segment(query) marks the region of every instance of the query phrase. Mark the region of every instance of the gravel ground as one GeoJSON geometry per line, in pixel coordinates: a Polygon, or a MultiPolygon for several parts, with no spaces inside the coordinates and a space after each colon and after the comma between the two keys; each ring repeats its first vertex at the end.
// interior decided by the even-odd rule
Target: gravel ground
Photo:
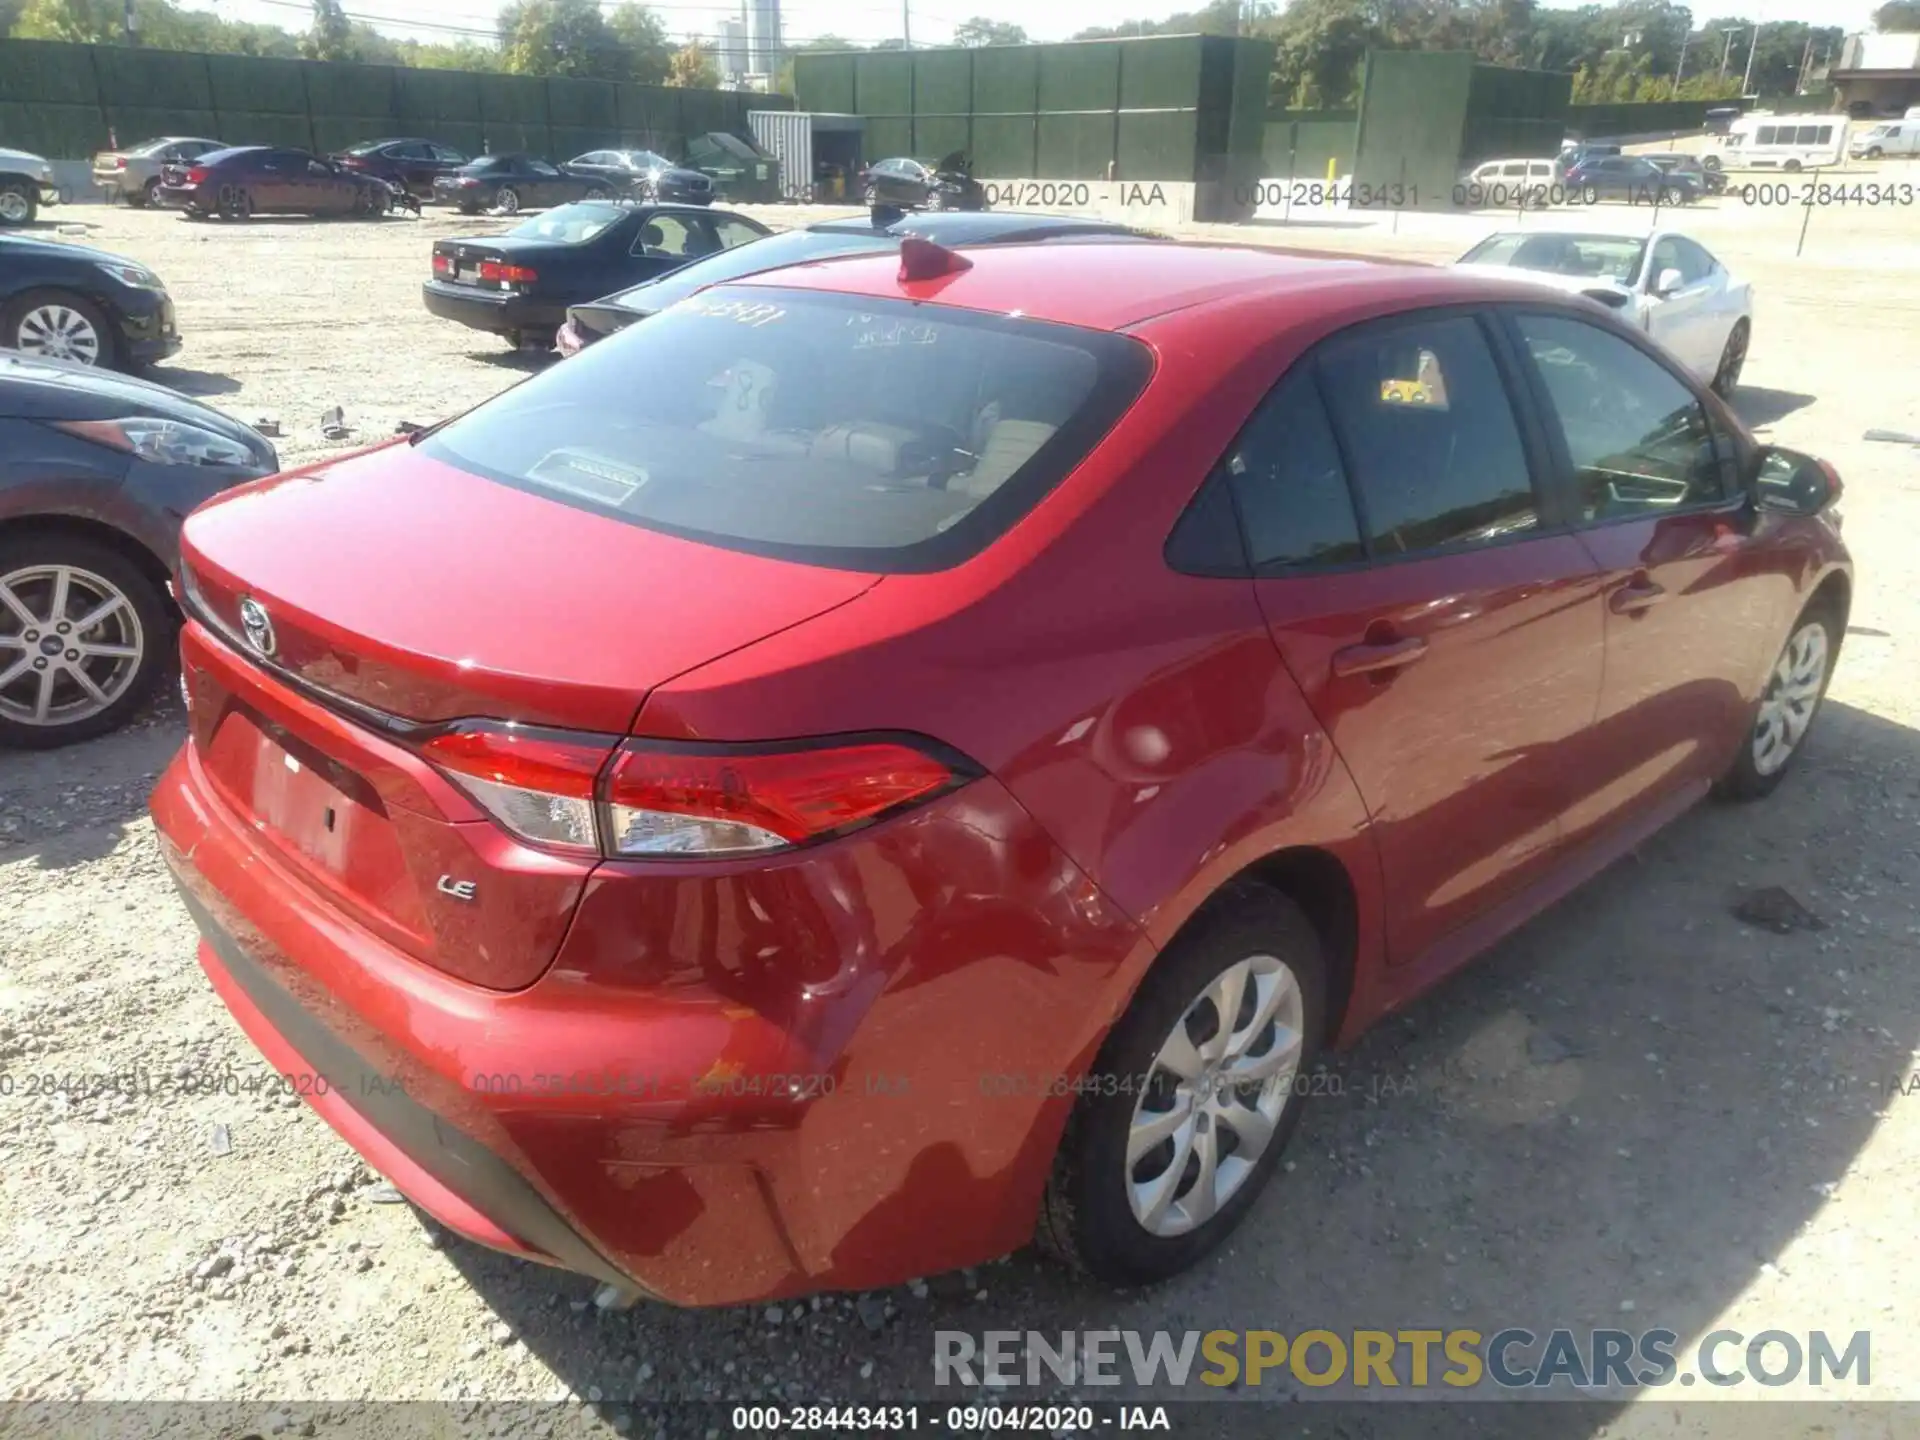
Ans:
{"type": "MultiPolygon", "coordinates": [[[[121,734],[53,755],[0,754],[0,1382],[0,1399],[278,1401],[577,1399],[593,1403],[526,1421],[632,1425],[628,1403],[686,1399],[856,1401],[931,1395],[933,1330],[1105,1328],[1669,1327],[1690,1340],[1712,1329],[1872,1331],[1872,1386],[1827,1391],[1844,1400],[1920,1398],[1920,1335],[1906,1318],[1920,1275],[1911,1197],[1920,1173],[1920,1103],[1889,1089],[1918,1068],[1920,915],[1920,584],[1907,560],[1920,529],[1920,449],[1863,442],[1867,426],[1920,430],[1920,297],[1890,277],[1920,272],[1920,210],[1814,214],[1807,258],[1792,258],[1801,213],[1731,208],[1688,216],[1702,238],[1760,288],[1757,334],[1739,406],[1771,436],[1836,461],[1861,582],[1832,698],[1796,776],[1758,808],[1701,807],[1334,1064],[1342,1093],[1315,1102],[1278,1181],[1223,1255],[1148,1295],[1117,1296],[1078,1286],[1028,1256],[890,1292],[720,1312],[593,1310],[588,1282],[506,1260],[442,1234],[393,1197],[303,1104],[270,1092],[206,1093],[208,1076],[266,1074],[193,963],[194,936],[158,856],[143,799],[182,736],[177,703],[164,703],[121,734]],[[1778,934],[1734,917],[1743,895],[1769,885],[1787,889],[1825,927],[1778,934]],[[34,1094],[33,1076],[139,1074],[135,1095],[34,1094]]],[[[74,209],[91,242],[152,264],[173,287],[188,348],[158,376],[247,418],[277,413],[289,464],[350,448],[320,438],[320,413],[339,404],[363,441],[480,401],[529,368],[490,339],[426,317],[416,296],[432,236],[480,228],[447,215],[364,224],[261,221],[238,232],[134,211],[74,209]]],[[[1330,216],[1320,227],[1249,227],[1252,238],[1442,258],[1487,224],[1415,219],[1371,231],[1330,216]]],[[[1667,1404],[1564,1413],[1561,1435],[1699,1434],[1701,1407],[1667,1404]]],[[[1742,1435],[1806,1433],[1784,1410],[1742,1421],[1742,1435]]],[[[1850,1434],[1902,1433],[1874,1410],[1850,1434]]]]}

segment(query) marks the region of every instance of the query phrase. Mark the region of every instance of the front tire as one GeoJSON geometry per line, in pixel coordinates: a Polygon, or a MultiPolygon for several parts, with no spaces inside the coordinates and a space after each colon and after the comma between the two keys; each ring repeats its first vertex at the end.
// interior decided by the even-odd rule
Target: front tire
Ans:
{"type": "Polygon", "coordinates": [[[51,748],[101,735],[121,726],[148,697],[160,679],[171,650],[172,620],[158,584],[123,553],[86,537],[48,531],[0,542],[0,744],[29,749],[51,748]]]}
{"type": "Polygon", "coordinates": [[[24,226],[32,223],[38,212],[38,196],[34,188],[25,182],[0,182],[0,227],[11,226],[24,226]]]}
{"type": "Polygon", "coordinates": [[[1317,1057],[1325,1023],[1326,963],[1320,938],[1301,908],[1277,892],[1251,884],[1235,886],[1203,911],[1159,961],[1106,1042],[1068,1123],[1045,1199],[1037,1239],[1049,1253],[1111,1285],[1153,1284],[1195,1264],[1237,1227],[1272,1174],[1301,1113],[1297,1079],[1317,1057]]]}
{"type": "Polygon", "coordinates": [[[38,290],[22,295],[0,310],[0,345],[43,359],[59,360],[91,367],[113,368],[116,354],[113,327],[98,307],[81,296],[64,290],[38,290]]]}
{"type": "Polygon", "coordinates": [[[1752,724],[1734,763],[1715,789],[1723,798],[1752,801],[1772,793],[1799,757],[1805,739],[1823,701],[1839,649],[1841,622],[1831,608],[1817,605],[1802,613],[1770,673],[1752,724]]]}

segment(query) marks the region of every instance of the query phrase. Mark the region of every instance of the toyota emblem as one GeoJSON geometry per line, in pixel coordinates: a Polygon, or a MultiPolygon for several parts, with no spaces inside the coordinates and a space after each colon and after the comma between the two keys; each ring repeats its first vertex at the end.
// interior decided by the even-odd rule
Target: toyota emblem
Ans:
{"type": "Polygon", "coordinates": [[[239,601],[238,612],[247,642],[262,656],[271,656],[275,653],[277,640],[271,619],[265,607],[250,597],[244,597],[239,601]]]}

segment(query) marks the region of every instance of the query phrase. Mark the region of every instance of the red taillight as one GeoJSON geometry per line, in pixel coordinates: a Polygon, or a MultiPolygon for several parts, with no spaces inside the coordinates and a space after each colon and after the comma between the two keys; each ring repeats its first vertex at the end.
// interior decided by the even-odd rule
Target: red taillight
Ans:
{"type": "Polygon", "coordinates": [[[530,284],[538,280],[538,273],[533,269],[497,261],[483,261],[478,268],[479,280],[515,284],[530,284]]]}
{"type": "Polygon", "coordinates": [[[540,730],[495,722],[467,722],[424,743],[421,753],[508,830],[537,846],[618,858],[706,858],[773,852],[840,834],[954,789],[978,773],[960,757],[947,758],[927,742],[890,738],[767,748],[682,744],[540,730]]]}
{"type": "Polygon", "coordinates": [[[432,257],[432,268],[435,274],[440,275],[452,274],[454,268],[451,257],[442,253],[435,253],[432,257]]]}
{"type": "Polygon", "coordinates": [[[127,165],[127,161],[125,157],[114,157],[111,168],[115,170],[124,170],[127,165]]]}
{"type": "Polygon", "coordinates": [[[185,178],[186,183],[196,185],[203,183],[207,176],[208,172],[206,167],[195,166],[188,169],[185,178]]]}
{"type": "Polygon", "coordinates": [[[770,751],[665,746],[636,740],[623,748],[604,784],[608,853],[625,856],[724,855],[784,849],[857,827],[904,806],[942,794],[968,778],[962,770],[915,746],[890,740],[770,751]]]}
{"type": "Polygon", "coordinates": [[[617,742],[612,737],[583,736],[534,730],[510,724],[465,726],[427,741],[423,755],[511,832],[536,844],[590,854],[599,850],[595,816],[595,781],[617,742]]]}

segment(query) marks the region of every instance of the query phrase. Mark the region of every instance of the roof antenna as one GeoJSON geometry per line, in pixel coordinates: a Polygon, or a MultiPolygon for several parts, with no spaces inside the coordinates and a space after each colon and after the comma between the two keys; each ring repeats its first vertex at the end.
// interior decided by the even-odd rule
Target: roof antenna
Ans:
{"type": "Polygon", "coordinates": [[[956,274],[971,268],[974,262],[957,252],[919,236],[910,234],[903,237],[901,242],[899,279],[902,283],[934,279],[946,275],[956,274]]]}

